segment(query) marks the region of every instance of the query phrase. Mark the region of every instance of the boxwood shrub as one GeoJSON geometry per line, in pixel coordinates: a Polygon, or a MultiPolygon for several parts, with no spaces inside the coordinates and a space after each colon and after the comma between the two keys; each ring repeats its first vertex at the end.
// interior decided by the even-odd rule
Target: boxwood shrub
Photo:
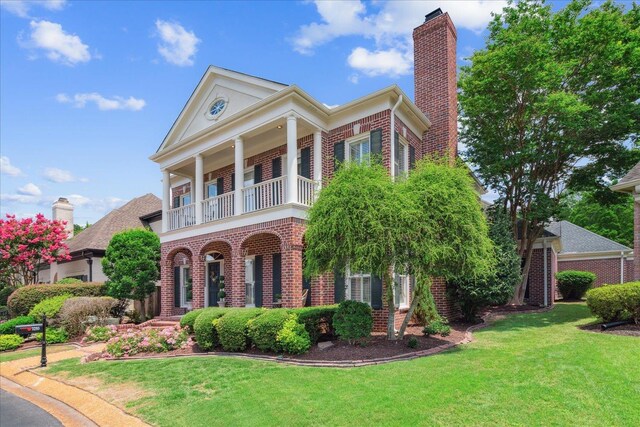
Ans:
{"type": "MultiPolygon", "coordinates": [[[[46,333],[46,338],[47,344],[51,344],[64,343],[68,341],[69,337],[65,329],[61,328],[47,328],[46,333]]],[[[39,341],[42,341],[42,333],[37,333],[35,338],[39,341]]]]}
{"type": "Polygon", "coordinates": [[[568,270],[556,273],[558,288],[564,300],[577,300],[582,298],[585,294],[593,285],[596,279],[596,275],[593,273],[585,271],[568,270]]]}
{"type": "Polygon", "coordinates": [[[43,300],[37,304],[30,310],[28,315],[34,318],[39,321],[43,320],[42,319],[43,315],[46,315],[48,320],[53,321],[58,315],[65,301],[73,296],[70,294],[64,294],[43,300]]]}
{"type": "Polygon", "coordinates": [[[591,312],[605,322],[633,319],[637,324],[640,323],[640,282],[631,282],[626,284],[614,285],[607,285],[597,288],[588,291],[586,297],[587,306],[590,308],[591,312]]]}
{"type": "Polygon", "coordinates": [[[229,312],[215,322],[215,325],[222,348],[226,351],[243,351],[247,348],[248,340],[247,330],[248,322],[266,311],[265,309],[246,309],[237,309],[229,312]]]}
{"type": "Polygon", "coordinates": [[[15,327],[19,325],[35,323],[35,319],[30,316],[20,316],[7,321],[8,322],[0,323],[0,335],[15,334],[15,327]]]}
{"type": "Polygon", "coordinates": [[[336,333],[340,339],[349,341],[351,344],[357,341],[370,336],[373,328],[373,319],[371,307],[368,304],[351,300],[341,302],[333,318],[333,324],[336,333]]]}
{"type": "Polygon", "coordinates": [[[284,352],[292,354],[299,354],[306,353],[309,349],[311,345],[309,334],[303,325],[298,322],[298,318],[296,314],[290,314],[287,319],[282,328],[277,335],[277,344],[284,352]]]}
{"type": "Polygon", "coordinates": [[[338,308],[338,304],[334,305],[309,307],[298,308],[290,311],[298,315],[298,322],[302,323],[309,334],[312,344],[316,343],[321,339],[326,339],[330,340],[334,338],[335,333],[333,325],[333,318],[338,308]]]}
{"type": "Polygon", "coordinates": [[[180,326],[187,329],[190,333],[194,333],[194,325],[197,318],[206,308],[201,308],[199,309],[191,310],[181,317],[180,322],[180,326]]]}
{"type": "Polygon", "coordinates": [[[5,335],[0,335],[0,351],[5,351],[14,350],[20,346],[23,342],[23,338],[18,335],[14,334],[9,334],[5,335]]]}
{"type": "Polygon", "coordinates": [[[74,296],[103,296],[105,293],[105,288],[103,283],[79,283],[77,284],[44,284],[23,286],[17,289],[9,296],[7,304],[11,316],[27,315],[34,306],[45,299],[65,294],[70,294],[74,296]]]}
{"type": "Polygon", "coordinates": [[[285,309],[271,309],[256,317],[250,320],[247,325],[247,335],[254,345],[261,351],[270,351],[277,352],[282,351],[277,340],[278,333],[283,327],[285,323],[289,318],[289,311],[285,309]]]}
{"type": "Polygon", "coordinates": [[[195,338],[199,347],[204,350],[210,350],[219,345],[218,333],[213,323],[215,320],[221,317],[233,309],[217,307],[210,307],[202,310],[196,318],[194,325],[195,338]]]}
{"type": "Polygon", "coordinates": [[[1,289],[0,290],[0,306],[6,306],[7,304],[8,297],[14,292],[16,288],[15,288],[8,286],[1,289]]]}

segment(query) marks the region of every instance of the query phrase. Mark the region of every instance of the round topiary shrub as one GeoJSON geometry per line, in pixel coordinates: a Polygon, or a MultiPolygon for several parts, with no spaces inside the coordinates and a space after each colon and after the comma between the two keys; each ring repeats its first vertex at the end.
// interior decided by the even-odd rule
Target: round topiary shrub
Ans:
{"type": "Polygon", "coordinates": [[[210,350],[219,345],[218,333],[213,323],[215,320],[223,316],[231,310],[228,308],[210,307],[202,310],[196,318],[193,327],[196,341],[199,347],[204,350],[210,350]]]}
{"type": "Polygon", "coordinates": [[[558,288],[564,300],[580,300],[585,294],[593,285],[596,279],[596,275],[591,272],[569,270],[556,273],[558,288]]]}
{"type": "Polygon", "coordinates": [[[299,354],[306,353],[311,346],[311,340],[309,334],[301,323],[298,322],[298,316],[295,314],[291,314],[286,321],[277,335],[277,342],[280,348],[285,352],[291,354],[299,354]]]}
{"type": "Polygon", "coordinates": [[[65,301],[72,297],[70,294],[66,294],[46,299],[42,301],[37,304],[30,310],[29,315],[40,321],[43,317],[43,315],[46,315],[48,320],[54,322],[63,305],[65,301]]]}
{"type": "Polygon", "coordinates": [[[333,325],[333,318],[339,306],[337,305],[305,307],[297,308],[289,311],[298,315],[298,322],[304,325],[310,337],[313,345],[321,339],[330,340],[334,338],[335,333],[333,325]]]}
{"type": "Polygon", "coordinates": [[[187,329],[190,333],[194,333],[194,325],[197,318],[206,308],[191,310],[181,317],[180,322],[180,326],[187,329]]]}
{"type": "Polygon", "coordinates": [[[607,285],[587,291],[586,302],[591,312],[605,322],[634,319],[635,323],[640,323],[640,282],[633,282],[629,283],[616,285],[607,285]]]}
{"type": "Polygon", "coordinates": [[[7,335],[0,335],[0,351],[5,351],[14,350],[20,346],[24,340],[19,335],[13,334],[9,334],[7,335]]]}
{"type": "Polygon", "coordinates": [[[217,320],[215,324],[221,346],[226,351],[244,351],[247,347],[249,340],[247,334],[247,326],[249,321],[265,311],[262,309],[238,309],[234,310],[217,320]]]}
{"type": "Polygon", "coordinates": [[[283,327],[289,316],[288,310],[284,309],[271,309],[257,317],[249,320],[247,327],[247,335],[254,345],[261,351],[270,351],[277,352],[282,351],[277,340],[278,333],[283,327]]]}
{"type": "Polygon", "coordinates": [[[35,323],[35,319],[30,316],[20,316],[7,321],[8,322],[0,323],[0,335],[15,334],[15,327],[19,325],[31,324],[35,323]]]}
{"type": "Polygon", "coordinates": [[[341,339],[346,340],[351,344],[357,341],[370,336],[373,328],[373,320],[371,307],[365,303],[349,300],[341,302],[333,318],[333,326],[337,335],[341,339]]]}

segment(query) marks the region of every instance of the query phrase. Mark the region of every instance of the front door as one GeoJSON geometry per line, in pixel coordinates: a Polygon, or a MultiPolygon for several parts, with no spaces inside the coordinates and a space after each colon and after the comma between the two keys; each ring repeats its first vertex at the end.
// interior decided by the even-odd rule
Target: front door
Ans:
{"type": "Polygon", "coordinates": [[[213,261],[208,263],[207,279],[208,289],[208,306],[218,306],[218,298],[220,279],[223,273],[222,270],[222,261],[213,261]]]}

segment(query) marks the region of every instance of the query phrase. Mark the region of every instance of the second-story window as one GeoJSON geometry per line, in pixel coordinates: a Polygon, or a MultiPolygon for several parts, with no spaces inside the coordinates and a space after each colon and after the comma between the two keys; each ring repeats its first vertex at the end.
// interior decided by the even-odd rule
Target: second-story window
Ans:
{"type": "Polygon", "coordinates": [[[217,189],[218,191],[217,182],[218,181],[211,181],[213,182],[208,182],[206,185],[206,198],[212,198],[218,196],[217,189]]]}
{"type": "Polygon", "coordinates": [[[360,163],[364,161],[369,162],[371,149],[369,134],[363,138],[357,139],[349,143],[348,151],[349,155],[349,160],[355,162],[360,163]]]}
{"type": "Polygon", "coordinates": [[[190,193],[188,193],[181,196],[181,201],[180,206],[185,206],[191,204],[191,197],[190,193]]]}

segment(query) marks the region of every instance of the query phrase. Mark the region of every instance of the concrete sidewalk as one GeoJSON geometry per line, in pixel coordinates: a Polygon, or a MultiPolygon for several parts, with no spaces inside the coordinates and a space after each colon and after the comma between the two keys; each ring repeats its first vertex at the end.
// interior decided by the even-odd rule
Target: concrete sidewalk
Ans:
{"type": "MultiPolygon", "coordinates": [[[[39,375],[40,356],[0,363],[0,387],[4,390],[31,401],[51,414],[66,426],[111,426],[118,427],[123,426],[134,427],[148,425],[139,419],[130,415],[99,397],[89,392],[53,379],[39,375]]],[[[104,344],[96,344],[91,346],[55,353],[48,356],[49,363],[72,358],[78,358],[93,353],[102,351],[104,344]]]]}

